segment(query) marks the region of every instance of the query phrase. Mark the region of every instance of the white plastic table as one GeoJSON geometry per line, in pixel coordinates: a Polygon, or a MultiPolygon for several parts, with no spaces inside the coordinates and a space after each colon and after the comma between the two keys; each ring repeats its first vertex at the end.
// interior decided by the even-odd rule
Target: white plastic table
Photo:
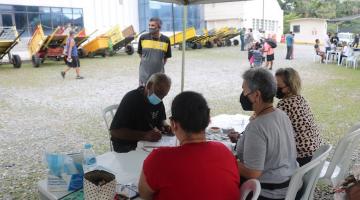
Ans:
{"type": "Polygon", "coordinates": [[[335,57],[336,57],[338,61],[338,66],[339,64],[339,59],[341,55],[341,51],[337,51],[331,50],[327,52],[326,57],[325,63],[328,64],[328,60],[329,60],[331,55],[335,55],[335,57]]]}
{"type": "MultiPolygon", "coordinates": [[[[97,156],[97,164],[101,167],[103,167],[116,176],[116,179],[119,184],[125,184],[134,183],[137,185],[144,159],[145,159],[149,152],[145,151],[141,148],[144,144],[138,144],[138,150],[125,153],[108,152],[101,155],[97,156]]],[[[232,115],[222,114],[211,118],[211,122],[208,127],[216,126],[224,129],[231,128],[240,133],[244,131],[246,126],[249,122],[249,116],[240,114],[232,115]]],[[[70,193],[71,192],[50,192],[47,188],[47,179],[38,182],[38,189],[41,200],[57,200],[61,198],[70,193]]],[[[227,136],[225,134],[221,137],[228,140],[227,136]]],[[[225,139],[222,142],[227,146],[225,139]]],[[[217,140],[222,140],[220,139],[214,139],[217,140]]]]}

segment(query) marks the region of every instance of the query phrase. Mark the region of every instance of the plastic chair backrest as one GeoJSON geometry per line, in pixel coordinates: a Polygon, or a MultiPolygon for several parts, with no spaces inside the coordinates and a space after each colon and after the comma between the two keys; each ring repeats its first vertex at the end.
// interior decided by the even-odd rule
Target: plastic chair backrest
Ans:
{"type": "Polygon", "coordinates": [[[110,146],[111,151],[113,151],[113,148],[111,140],[110,131],[110,126],[113,119],[117,110],[119,105],[118,104],[114,104],[114,105],[109,106],[104,109],[103,110],[102,114],[107,128],[109,134],[110,146]]]}
{"type": "Polygon", "coordinates": [[[332,146],[328,144],[323,145],[314,153],[313,158],[310,162],[296,170],[295,174],[291,178],[291,179],[286,196],[285,200],[294,200],[298,192],[302,187],[304,185],[303,189],[303,193],[300,199],[303,200],[309,200],[313,198],[313,194],[317,181],[318,181],[320,172],[323,166],[325,161],[329,154],[332,146]]]}
{"type": "Polygon", "coordinates": [[[261,187],[260,182],[256,179],[250,179],[241,185],[240,191],[241,197],[240,195],[240,200],[246,200],[247,196],[252,192],[252,196],[251,200],[257,200],[259,196],[261,191],[261,187]]]}
{"type": "Polygon", "coordinates": [[[332,184],[335,185],[340,181],[343,180],[347,173],[348,172],[351,159],[353,153],[357,148],[359,146],[360,134],[360,123],[351,128],[349,132],[339,141],[336,147],[335,151],[331,160],[328,168],[324,176],[325,179],[332,181],[332,184]],[[332,176],[336,167],[340,167],[340,171],[337,176],[332,178],[332,176]]]}

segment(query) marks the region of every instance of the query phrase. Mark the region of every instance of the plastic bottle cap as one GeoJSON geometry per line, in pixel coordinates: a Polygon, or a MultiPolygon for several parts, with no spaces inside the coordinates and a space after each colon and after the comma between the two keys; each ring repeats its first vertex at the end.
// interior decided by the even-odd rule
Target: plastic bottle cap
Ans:
{"type": "Polygon", "coordinates": [[[87,143],[87,144],[84,145],[85,150],[86,149],[90,149],[92,146],[92,145],[87,143]]]}

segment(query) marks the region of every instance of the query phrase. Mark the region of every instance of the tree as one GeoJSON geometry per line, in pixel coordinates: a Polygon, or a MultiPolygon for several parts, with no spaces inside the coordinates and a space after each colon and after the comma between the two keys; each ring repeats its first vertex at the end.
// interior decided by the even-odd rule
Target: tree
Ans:
{"type": "MultiPolygon", "coordinates": [[[[278,0],[280,6],[284,11],[284,32],[287,32],[289,29],[289,20],[300,18],[318,18],[329,19],[342,17],[360,14],[360,1],[346,0],[278,0]]],[[[352,31],[356,31],[359,27],[358,28],[358,24],[360,24],[359,20],[356,21],[343,23],[347,30],[352,27],[351,24],[355,25],[352,31]]],[[[333,27],[331,24],[329,27],[333,27]]]]}

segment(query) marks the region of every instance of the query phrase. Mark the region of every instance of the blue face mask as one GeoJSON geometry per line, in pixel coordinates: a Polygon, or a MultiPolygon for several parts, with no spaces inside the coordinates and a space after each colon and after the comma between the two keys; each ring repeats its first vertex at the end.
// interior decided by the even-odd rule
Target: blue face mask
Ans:
{"type": "Polygon", "coordinates": [[[162,100],[154,93],[150,94],[152,95],[147,96],[147,97],[149,101],[152,105],[156,105],[160,103],[161,103],[162,100]]]}

